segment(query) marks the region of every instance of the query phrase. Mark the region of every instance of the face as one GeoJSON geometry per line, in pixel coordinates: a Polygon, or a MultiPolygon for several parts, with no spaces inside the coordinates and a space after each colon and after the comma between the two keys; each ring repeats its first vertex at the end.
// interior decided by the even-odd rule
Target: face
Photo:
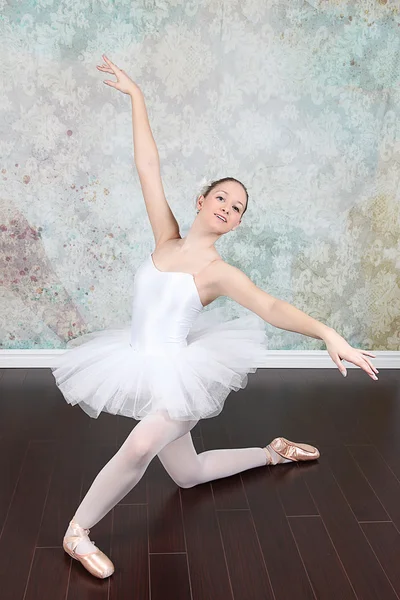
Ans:
{"type": "Polygon", "coordinates": [[[202,194],[197,201],[197,209],[200,210],[199,216],[203,219],[207,219],[213,229],[221,233],[223,233],[234,230],[239,226],[243,212],[246,206],[246,193],[242,186],[236,182],[230,181],[226,181],[217,185],[205,198],[202,194]],[[224,217],[226,221],[218,217],[217,215],[224,217]]]}

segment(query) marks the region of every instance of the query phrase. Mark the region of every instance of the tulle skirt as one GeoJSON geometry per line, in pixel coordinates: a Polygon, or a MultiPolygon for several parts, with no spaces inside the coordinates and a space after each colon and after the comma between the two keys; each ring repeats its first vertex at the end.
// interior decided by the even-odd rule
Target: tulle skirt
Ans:
{"type": "Polygon", "coordinates": [[[248,374],[267,364],[267,339],[263,320],[253,313],[230,320],[223,320],[223,311],[220,307],[199,313],[187,337],[187,345],[173,352],[166,345],[163,351],[154,353],[142,352],[130,344],[131,330],[130,325],[88,333],[68,342],[66,351],[51,369],[57,385],[68,403],[72,405],[78,404],[91,418],[97,418],[101,412],[123,415],[139,420],[159,410],[166,410],[172,419],[183,420],[197,420],[216,416],[222,411],[225,400],[231,390],[237,391],[248,384],[248,374]]]}

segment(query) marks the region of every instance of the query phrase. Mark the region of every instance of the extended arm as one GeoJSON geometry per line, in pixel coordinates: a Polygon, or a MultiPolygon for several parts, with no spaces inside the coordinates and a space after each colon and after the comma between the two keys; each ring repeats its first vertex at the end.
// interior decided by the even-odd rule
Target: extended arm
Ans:
{"type": "MultiPolygon", "coordinates": [[[[329,327],[308,315],[286,301],[281,299],[275,299],[269,311],[265,320],[274,326],[282,329],[295,332],[321,340],[325,340],[333,330],[329,327]]],[[[260,290],[263,294],[267,293],[260,290]]]]}
{"type": "Polygon", "coordinates": [[[259,288],[239,269],[222,261],[216,261],[213,274],[214,284],[220,295],[228,296],[255,313],[265,321],[276,327],[294,332],[325,341],[328,353],[343,375],[347,374],[346,369],[341,361],[344,359],[355,364],[367,372],[373,380],[378,378],[374,374],[378,371],[366,356],[376,357],[371,353],[351,347],[334,329],[327,326],[303,312],[287,302],[276,298],[259,288]]]}
{"type": "Polygon", "coordinates": [[[226,263],[219,265],[220,271],[218,280],[219,294],[230,297],[243,306],[254,312],[264,320],[275,327],[295,332],[324,341],[333,330],[285,301],[274,297],[258,287],[241,270],[226,263]]]}
{"type": "Polygon", "coordinates": [[[156,246],[167,240],[180,237],[179,225],[166,198],[162,181],[158,151],[151,130],[144,98],[141,91],[138,87],[130,92],[132,104],[132,117],[134,152],[134,158],[149,219],[154,235],[156,246]]]}
{"type": "Polygon", "coordinates": [[[135,164],[138,170],[149,166],[159,165],[159,156],[158,151],[149,122],[148,115],[143,94],[139,87],[134,87],[129,94],[131,99],[132,109],[133,142],[134,146],[134,158],[135,164]]]}
{"type": "Polygon", "coordinates": [[[130,96],[132,104],[132,118],[134,153],[134,160],[138,173],[147,211],[157,246],[167,240],[180,237],[179,226],[165,196],[161,175],[158,151],[152,133],[143,94],[139,87],[123,70],[119,68],[104,55],[102,56],[106,64],[97,67],[100,71],[114,74],[118,80],[115,82],[106,79],[104,83],[130,96]]]}
{"type": "Polygon", "coordinates": [[[134,153],[134,160],[137,167],[158,164],[159,160],[158,152],[155,141],[153,137],[149,121],[147,111],[143,94],[140,88],[127,74],[124,70],[118,67],[103,54],[103,58],[105,62],[102,66],[98,65],[97,70],[116,75],[117,81],[104,80],[104,83],[130,96],[132,103],[132,119],[133,131],[134,153]]]}

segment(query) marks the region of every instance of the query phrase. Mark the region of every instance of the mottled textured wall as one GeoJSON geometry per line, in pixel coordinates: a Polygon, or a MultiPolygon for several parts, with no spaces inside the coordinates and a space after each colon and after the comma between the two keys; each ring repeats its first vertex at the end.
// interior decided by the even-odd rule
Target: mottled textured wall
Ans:
{"type": "MultiPolygon", "coordinates": [[[[1,193],[0,198],[1,280],[0,343],[2,348],[65,348],[66,341],[83,333],[130,322],[132,274],[154,245],[134,164],[129,97],[103,84],[107,77],[96,69],[104,52],[137,81],[145,94],[154,135],[159,148],[166,195],[185,233],[195,217],[194,201],[203,180],[232,175],[245,182],[251,198],[242,226],[217,242],[217,248],[226,260],[245,271],[257,285],[333,327],[354,346],[384,350],[400,350],[400,212],[399,189],[400,159],[400,18],[397,2],[375,1],[353,2],[257,0],[161,1],[1,1],[0,44],[1,193]]],[[[323,342],[267,326],[270,349],[323,349],[323,342]]],[[[246,310],[228,299],[216,301],[234,316],[246,310]]]]}

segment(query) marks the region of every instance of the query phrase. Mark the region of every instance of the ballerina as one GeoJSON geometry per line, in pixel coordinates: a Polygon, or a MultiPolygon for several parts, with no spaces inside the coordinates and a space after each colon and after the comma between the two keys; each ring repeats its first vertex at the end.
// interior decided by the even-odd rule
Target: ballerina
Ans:
{"type": "Polygon", "coordinates": [[[165,197],[160,172],[159,156],[149,123],[143,95],[138,85],[103,54],[104,65],[97,66],[99,71],[116,75],[116,83],[107,79],[104,83],[130,96],[132,103],[133,137],[135,162],[155,242],[155,249],[137,269],[134,280],[131,326],[109,329],[81,336],[68,345],[72,348],[51,371],[67,402],[79,405],[91,417],[96,419],[101,412],[124,415],[139,421],[120,448],[99,473],[72,518],[63,539],[63,549],[97,578],[106,578],[114,572],[114,564],[89,538],[90,528],[100,521],[140,480],[152,459],[157,455],[167,472],[180,487],[187,488],[257,467],[318,459],[320,452],[314,446],[277,437],[264,447],[213,450],[196,454],[190,432],[200,419],[213,417],[220,413],[228,394],[246,386],[248,374],[265,365],[268,358],[264,323],[323,340],[330,356],[342,374],[346,375],[343,359],[355,364],[376,380],[378,371],[368,357],[376,358],[372,353],[351,347],[337,332],[286,302],[275,298],[256,286],[241,270],[225,262],[213,245],[223,235],[239,228],[248,205],[248,194],[244,184],[231,176],[210,183],[196,199],[197,215],[186,237],[181,237],[178,224],[165,197]],[[250,315],[226,321],[220,309],[202,310],[220,296],[227,296],[250,310],[250,315]]]}

